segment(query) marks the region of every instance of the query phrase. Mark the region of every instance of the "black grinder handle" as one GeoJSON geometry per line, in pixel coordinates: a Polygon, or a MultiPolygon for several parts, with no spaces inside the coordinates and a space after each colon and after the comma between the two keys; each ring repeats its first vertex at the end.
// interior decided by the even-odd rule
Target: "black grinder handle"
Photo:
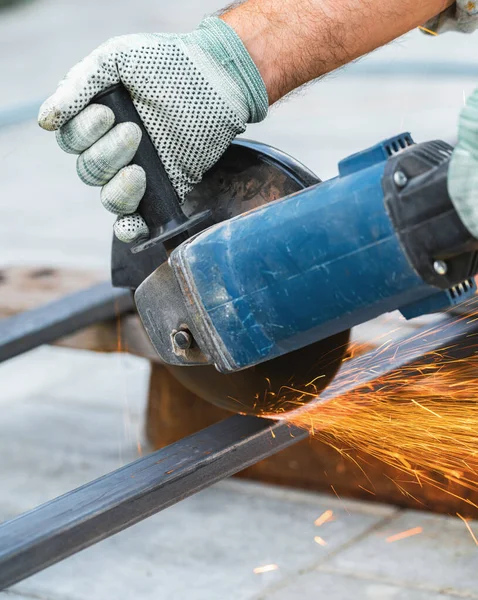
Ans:
{"type": "Polygon", "coordinates": [[[182,224],[187,220],[180,206],[178,197],[170,181],[163,165],[126,88],[120,82],[93,98],[92,103],[101,104],[110,108],[115,116],[115,124],[126,122],[132,122],[140,127],[142,135],[138,149],[131,162],[143,168],[146,174],[146,190],[137,210],[149,227],[151,239],[155,237],[166,229],[173,228],[182,224]]]}

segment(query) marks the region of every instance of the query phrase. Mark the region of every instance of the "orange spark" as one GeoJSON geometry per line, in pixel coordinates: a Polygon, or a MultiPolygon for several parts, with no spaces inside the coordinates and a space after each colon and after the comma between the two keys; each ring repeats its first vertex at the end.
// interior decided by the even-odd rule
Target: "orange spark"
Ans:
{"type": "Polygon", "coordinates": [[[412,536],[417,535],[423,532],[423,528],[421,527],[417,527],[410,529],[393,535],[386,538],[386,542],[388,543],[392,543],[412,536]]]}
{"type": "Polygon", "coordinates": [[[478,547],[478,541],[474,533],[469,524],[467,519],[464,518],[461,514],[457,513],[456,513],[459,518],[463,521],[469,532],[476,546],[477,545],[478,547]]]}
{"type": "Polygon", "coordinates": [[[419,29],[429,34],[434,36],[438,36],[438,33],[423,26],[419,26],[419,29]]]}
{"type": "Polygon", "coordinates": [[[122,332],[122,324],[121,315],[119,309],[118,301],[115,301],[114,308],[116,316],[116,331],[117,343],[117,347],[116,351],[120,353],[124,351],[123,345],[122,332]]]}
{"type": "MultiPolygon", "coordinates": [[[[343,362],[337,389],[337,397],[333,398],[334,382],[329,387],[331,400],[323,401],[318,395],[311,403],[309,391],[300,391],[300,386],[294,385],[298,410],[267,416],[307,430],[315,437],[335,450],[354,465],[360,478],[361,489],[368,491],[367,470],[373,459],[380,461],[392,469],[387,474],[401,493],[413,499],[415,490],[427,486],[443,491],[451,497],[478,509],[478,503],[472,502],[478,493],[478,340],[467,341],[470,355],[464,359],[451,356],[452,346],[425,354],[419,365],[415,360],[417,348],[423,341],[425,350],[427,333],[443,332],[447,336],[451,321],[446,320],[434,324],[426,331],[414,335],[415,346],[411,350],[403,347],[401,339],[390,345],[388,336],[383,336],[389,354],[373,353],[374,361],[357,367],[349,358],[343,362]],[[390,348],[393,356],[398,356],[405,360],[409,354],[414,361],[364,384],[366,373],[383,372],[390,362],[390,348]],[[350,391],[338,395],[345,386],[350,391]]],[[[478,315],[478,298],[463,302],[469,311],[462,319],[466,321],[478,315]]],[[[370,348],[360,344],[352,345],[350,355],[359,355],[370,348]]]]}
{"type": "Polygon", "coordinates": [[[268,564],[266,565],[257,567],[253,569],[254,574],[259,574],[274,571],[279,569],[278,565],[274,564],[268,564]]]}
{"type": "Polygon", "coordinates": [[[318,544],[322,546],[326,546],[327,544],[323,538],[319,536],[315,536],[314,539],[314,541],[318,544]]]}
{"type": "Polygon", "coordinates": [[[320,526],[329,521],[333,519],[333,511],[331,510],[327,510],[324,512],[315,520],[314,525],[316,526],[320,526]]]}
{"type": "Polygon", "coordinates": [[[415,404],[424,410],[428,411],[429,412],[435,416],[439,418],[442,418],[442,416],[432,410],[421,404],[417,401],[413,399],[411,399],[411,402],[415,404]]]}
{"type": "Polygon", "coordinates": [[[358,485],[358,487],[367,493],[374,496],[376,495],[376,493],[368,489],[361,485],[358,485]]]}

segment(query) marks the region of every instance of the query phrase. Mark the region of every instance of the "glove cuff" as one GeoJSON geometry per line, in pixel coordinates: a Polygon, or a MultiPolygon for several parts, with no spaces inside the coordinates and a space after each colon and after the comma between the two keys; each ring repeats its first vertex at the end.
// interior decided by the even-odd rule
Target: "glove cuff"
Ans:
{"type": "Polygon", "coordinates": [[[256,66],[242,41],[233,28],[218,17],[210,17],[202,20],[198,30],[201,34],[201,42],[207,45],[208,51],[228,74],[235,81],[242,91],[247,102],[249,113],[248,122],[253,123],[260,122],[266,117],[268,110],[268,96],[264,82],[256,66]]]}

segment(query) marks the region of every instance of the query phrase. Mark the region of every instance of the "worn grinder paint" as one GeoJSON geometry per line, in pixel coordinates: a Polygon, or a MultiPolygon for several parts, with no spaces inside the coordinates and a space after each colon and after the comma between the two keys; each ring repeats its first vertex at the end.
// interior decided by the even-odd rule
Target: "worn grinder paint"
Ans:
{"type": "Polygon", "coordinates": [[[173,251],[168,261],[153,273],[136,291],[136,302],[144,324],[157,351],[166,362],[179,365],[210,363],[223,373],[235,372],[302,348],[397,308],[408,318],[438,310],[464,299],[474,292],[478,242],[466,229],[455,211],[447,192],[447,172],[452,149],[442,141],[415,145],[409,134],[403,134],[342,161],[339,166],[339,176],[327,182],[317,184],[277,202],[214,226],[186,241],[173,251]],[[192,341],[189,350],[178,350],[174,342],[174,331],[188,329],[192,341]]]}

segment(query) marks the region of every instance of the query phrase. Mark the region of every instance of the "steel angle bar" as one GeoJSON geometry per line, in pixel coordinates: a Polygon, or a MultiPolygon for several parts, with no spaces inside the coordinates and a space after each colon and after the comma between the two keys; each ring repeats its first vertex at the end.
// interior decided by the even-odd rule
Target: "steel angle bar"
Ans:
{"type": "Polygon", "coordinates": [[[110,283],[104,282],[79,292],[64,297],[58,300],[0,321],[0,362],[4,361],[43,344],[49,343],[59,338],[101,321],[111,319],[134,308],[132,293],[128,290],[113,288],[110,283]]]}
{"type": "MultiPolygon", "coordinates": [[[[291,427],[285,422],[237,415],[212,426],[53,500],[0,526],[0,589],[7,587],[30,575],[138,522],[223,479],[307,437],[307,431],[291,427]]],[[[438,324],[417,330],[413,335],[346,362],[333,383],[320,397],[321,401],[328,400],[376,380],[382,376],[406,366],[409,373],[430,360],[436,360],[436,351],[446,347],[447,357],[464,358],[476,352],[476,337],[478,333],[478,320],[462,316],[448,316],[438,324]]]]}

